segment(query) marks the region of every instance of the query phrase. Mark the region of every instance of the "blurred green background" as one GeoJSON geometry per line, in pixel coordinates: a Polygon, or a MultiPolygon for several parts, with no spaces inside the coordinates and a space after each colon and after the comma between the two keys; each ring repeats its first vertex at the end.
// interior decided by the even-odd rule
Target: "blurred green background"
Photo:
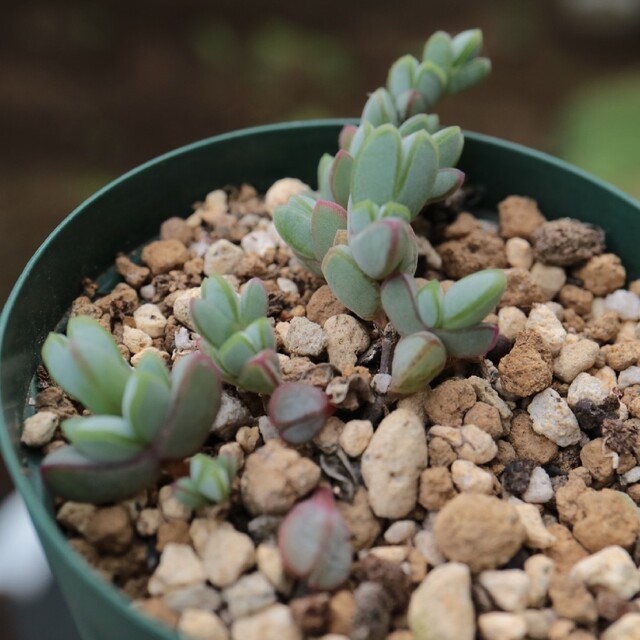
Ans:
{"type": "MultiPolygon", "coordinates": [[[[26,261],[45,237],[78,203],[119,174],[161,153],[195,140],[241,127],[300,118],[358,116],[368,92],[383,84],[390,61],[407,52],[419,55],[424,38],[438,28],[453,32],[481,26],[494,70],[488,82],[468,93],[443,101],[439,110],[443,122],[502,137],[557,154],[640,197],[640,0],[460,0],[408,2],[325,0],[321,3],[278,0],[253,5],[231,0],[25,0],[4,7],[0,29],[0,302],[4,301],[26,261]]],[[[0,467],[0,499],[10,486],[0,467]]]]}

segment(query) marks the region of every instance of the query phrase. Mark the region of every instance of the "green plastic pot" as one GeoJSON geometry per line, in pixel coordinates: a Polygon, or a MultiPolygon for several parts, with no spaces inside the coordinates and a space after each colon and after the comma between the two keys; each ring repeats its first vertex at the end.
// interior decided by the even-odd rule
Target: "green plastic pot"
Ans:
{"type": "MultiPolygon", "coordinates": [[[[126,174],[83,203],[53,232],[30,261],[13,290],[0,319],[0,393],[3,409],[0,442],[8,469],[29,510],[52,569],[84,640],[109,640],[120,637],[129,640],[176,640],[179,635],[134,612],[128,601],[96,574],[69,546],[53,519],[52,499],[43,488],[38,471],[39,456],[19,445],[19,438],[33,374],[39,359],[40,348],[48,332],[56,327],[80,289],[83,276],[95,278],[111,266],[117,251],[131,251],[156,235],[161,222],[169,216],[190,214],[191,204],[215,188],[247,182],[264,192],[278,177],[295,176],[314,185],[318,158],[326,151],[336,151],[338,133],[344,122],[335,120],[272,125],[218,136],[168,153],[126,174]]],[[[482,135],[468,133],[460,166],[469,180],[486,188],[479,211],[493,211],[497,202],[512,193],[534,197],[547,218],[570,216],[599,225],[606,230],[609,249],[622,257],[630,278],[640,277],[640,203],[587,174],[542,153],[482,135]]]]}

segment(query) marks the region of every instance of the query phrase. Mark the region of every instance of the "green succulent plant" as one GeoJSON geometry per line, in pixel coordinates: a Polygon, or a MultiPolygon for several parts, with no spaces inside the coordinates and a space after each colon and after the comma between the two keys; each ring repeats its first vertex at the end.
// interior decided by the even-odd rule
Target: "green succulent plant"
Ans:
{"type": "Polygon", "coordinates": [[[88,317],[79,316],[68,321],[67,336],[51,332],[43,347],[43,359],[51,376],[70,396],[83,403],[94,415],[63,420],[61,428],[70,445],[64,446],[47,455],[40,466],[44,480],[54,493],[72,500],[104,503],[129,497],[154,482],[160,474],[163,462],[192,455],[198,451],[207,437],[220,407],[221,387],[218,370],[205,354],[196,353],[183,357],[170,373],[158,355],[144,354],[135,370],[126,363],[113,339],[98,322],[88,317]]]}
{"type": "Polygon", "coordinates": [[[204,280],[201,288],[202,299],[192,301],[191,314],[195,325],[203,340],[201,347],[219,367],[225,382],[257,393],[270,394],[280,382],[281,377],[274,332],[267,318],[268,306],[267,294],[262,282],[257,277],[246,283],[240,296],[222,276],[212,276],[204,280]]]}
{"type": "Polygon", "coordinates": [[[236,467],[233,460],[225,456],[213,458],[204,454],[197,454],[190,459],[190,475],[179,479],[174,484],[174,496],[186,506],[195,509],[208,505],[224,502],[228,499],[232,483],[236,475],[236,467]]]}

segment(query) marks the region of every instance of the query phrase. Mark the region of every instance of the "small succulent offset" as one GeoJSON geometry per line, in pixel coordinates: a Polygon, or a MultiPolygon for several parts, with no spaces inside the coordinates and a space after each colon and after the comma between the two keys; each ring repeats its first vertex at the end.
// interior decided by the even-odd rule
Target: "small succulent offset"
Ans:
{"type": "Polygon", "coordinates": [[[212,276],[204,280],[201,288],[202,298],[192,302],[191,314],[195,325],[203,340],[201,347],[220,368],[224,381],[252,392],[271,394],[281,381],[279,362],[275,349],[276,345],[275,335],[267,317],[268,307],[267,293],[261,280],[255,278],[246,283],[241,295],[237,294],[228,282],[222,276],[212,276]]]}
{"type": "Polygon", "coordinates": [[[224,456],[213,458],[204,454],[198,454],[190,459],[190,476],[178,479],[174,484],[174,496],[184,505],[194,509],[213,504],[224,502],[228,499],[231,486],[236,474],[236,467],[234,462],[231,458],[224,456]]]}
{"type": "Polygon", "coordinates": [[[221,385],[216,367],[207,356],[201,353],[190,354],[179,361],[170,373],[160,358],[152,353],[144,355],[135,370],[126,363],[112,337],[98,322],[88,317],[81,316],[69,320],[66,336],[51,332],[43,347],[43,359],[52,377],[73,398],[84,404],[93,415],[68,419],[62,423],[62,431],[71,444],[57,449],[45,457],[41,466],[44,481],[54,493],[71,500],[105,503],[129,497],[153,483],[160,474],[163,462],[194,455],[206,440],[220,405],[221,385]]]}

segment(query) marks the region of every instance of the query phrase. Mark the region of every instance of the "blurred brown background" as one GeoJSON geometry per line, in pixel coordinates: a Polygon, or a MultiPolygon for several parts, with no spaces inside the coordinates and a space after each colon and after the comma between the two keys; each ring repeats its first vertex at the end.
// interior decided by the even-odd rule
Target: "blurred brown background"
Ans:
{"type": "MultiPolygon", "coordinates": [[[[316,3],[276,0],[253,7],[240,1],[162,0],[25,0],[4,8],[0,29],[0,294],[2,303],[29,257],[46,236],[77,204],[111,179],[158,154],[201,138],[241,127],[300,118],[358,116],[367,92],[383,84],[389,63],[403,53],[420,54],[425,37],[438,28],[453,32],[481,26],[494,69],[488,83],[439,105],[441,120],[555,153],[640,196],[640,0],[458,0],[413,2],[370,0],[364,6],[339,0],[316,3]]],[[[0,499],[10,486],[0,470],[0,499]]]]}

